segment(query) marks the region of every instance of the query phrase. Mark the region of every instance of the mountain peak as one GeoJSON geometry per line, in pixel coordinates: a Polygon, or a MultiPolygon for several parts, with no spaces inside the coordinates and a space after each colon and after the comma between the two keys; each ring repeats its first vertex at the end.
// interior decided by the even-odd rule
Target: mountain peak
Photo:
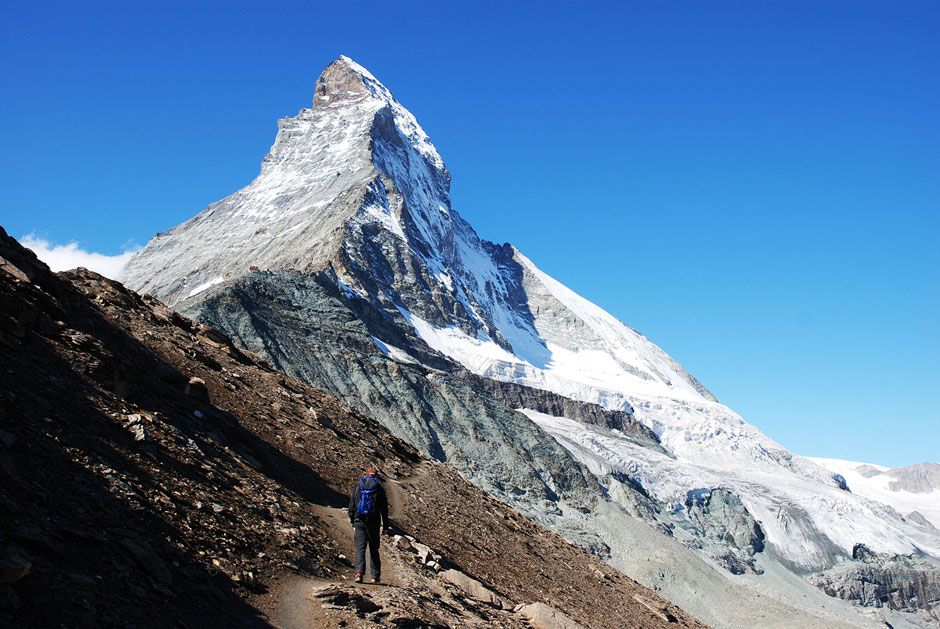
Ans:
{"type": "Polygon", "coordinates": [[[324,69],[316,83],[313,104],[313,108],[321,108],[352,100],[357,101],[369,96],[376,96],[376,89],[369,85],[378,86],[390,97],[387,89],[366,69],[346,56],[341,56],[324,69]]]}
{"type": "MultiPolygon", "coordinates": [[[[383,84],[367,69],[345,55],[341,55],[322,72],[316,83],[313,104],[313,110],[323,110],[348,105],[356,105],[368,100],[379,103],[379,107],[389,106],[399,134],[427,159],[434,168],[444,170],[443,162],[427,135],[418,123],[414,115],[398,102],[387,87],[383,84]]],[[[372,109],[366,105],[366,111],[372,109]]]]}

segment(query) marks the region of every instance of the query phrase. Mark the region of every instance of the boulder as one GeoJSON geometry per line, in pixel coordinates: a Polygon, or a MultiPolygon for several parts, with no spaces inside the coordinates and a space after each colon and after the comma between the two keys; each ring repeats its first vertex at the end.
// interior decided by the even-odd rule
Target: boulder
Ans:
{"type": "Polygon", "coordinates": [[[416,541],[410,541],[403,538],[402,542],[398,544],[400,548],[410,550],[417,554],[418,561],[423,565],[429,565],[440,562],[441,556],[429,547],[416,541]]]}
{"type": "Polygon", "coordinates": [[[459,571],[453,569],[449,569],[440,573],[440,576],[447,581],[456,586],[473,599],[483,602],[500,609],[511,609],[511,605],[507,606],[495,593],[478,581],[459,571]]]}
{"type": "Polygon", "coordinates": [[[528,621],[531,626],[536,629],[585,629],[582,625],[573,620],[562,612],[540,602],[536,602],[531,604],[522,606],[516,613],[528,621]]]}
{"type": "Polygon", "coordinates": [[[127,427],[132,435],[135,442],[143,442],[150,441],[150,435],[146,428],[140,420],[140,415],[133,415],[138,419],[129,423],[127,427]]]}
{"type": "Polygon", "coordinates": [[[185,388],[185,394],[200,400],[205,401],[209,400],[208,390],[204,380],[196,377],[189,378],[189,380],[185,388]]]}

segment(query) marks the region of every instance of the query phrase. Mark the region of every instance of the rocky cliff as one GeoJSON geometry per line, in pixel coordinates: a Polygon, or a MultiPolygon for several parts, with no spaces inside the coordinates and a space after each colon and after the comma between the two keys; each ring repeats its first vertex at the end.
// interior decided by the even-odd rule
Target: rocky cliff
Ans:
{"type": "Polygon", "coordinates": [[[936,622],[940,622],[936,609],[940,599],[940,563],[930,558],[913,555],[902,556],[877,553],[860,544],[853,549],[852,562],[846,562],[835,566],[829,570],[812,576],[811,580],[832,596],[857,602],[861,605],[897,609],[917,609],[936,622]]]}

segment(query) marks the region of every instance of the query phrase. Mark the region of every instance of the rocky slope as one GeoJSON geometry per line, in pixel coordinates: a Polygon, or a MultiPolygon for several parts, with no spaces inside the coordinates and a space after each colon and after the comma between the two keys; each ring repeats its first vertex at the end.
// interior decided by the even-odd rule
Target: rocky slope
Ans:
{"type": "MultiPolygon", "coordinates": [[[[854,544],[868,543],[879,552],[902,555],[918,549],[940,555],[940,539],[881,504],[844,491],[826,470],[783,449],[722,404],[676,362],[646,338],[546,275],[513,246],[484,242],[450,205],[450,173],[414,117],[367,71],[344,56],[329,66],[317,81],[313,107],[279,123],[278,135],[258,177],[247,187],[213,205],[189,221],[155,237],[127,268],[128,285],[179,305],[187,313],[222,330],[289,373],[325,389],[378,420],[429,455],[451,465],[489,491],[625,569],[640,570],[629,550],[624,516],[638,517],[655,530],[678,539],[724,571],[777,574],[757,565],[765,555],[799,575],[827,569],[850,557],[854,544]],[[690,496],[723,496],[714,508],[694,509],[690,496]],[[532,424],[510,410],[526,405],[532,424]],[[751,528],[753,537],[715,532],[751,528]]],[[[660,582],[709,623],[723,620],[675,575],[660,582]]],[[[765,587],[801,587],[786,577],[765,587]]],[[[780,599],[800,600],[801,592],[780,599]]]]}
{"type": "Polygon", "coordinates": [[[553,439],[547,439],[535,425],[511,409],[523,405],[568,414],[587,422],[611,425],[662,452],[655,435],[624,412],[607,411],[595,405],[580,404],[553,394],[516,385],[497,383],[467,374],[462,368],[429,350],[423,363],[416,360],[397,361],[387,356],[391,343],[398,340],[388,325],[370,327],[369,322],[385,320],[368,301],[355,299],[338,289],[331,272],[308,274],[280,271],[253,273],[207,290],[200,298],[182,302],[179,307],[185,313],[229,333],[242,346],[268,358],[277,368],[319,387],[374,418],[430,456],[456,467],[489,491],[524,507],[557,501],[560,495],[579,508],[589,508],[598,500],[599,488],[594,477],[584,471],[553,439]],[[378,333],[391,340],[382,350],[374,340],[378,333]]]}
{"type": "Polygon", "coordinates": [[[5,371],[0,392],[0,622],[5,626],[302,626],[399,627],[502,626],[623,626],[701,626],[684,612],[484,493],[447,467],[424,459],[415,449],[338,400],[281,373],[235,347],[223,334],[181,316],[150,297],[143,298],[114,282],[82,269],[56,276],[0,230],[0,351],[5,371]],[[385,546],[387,588],[353,587],[349,582],[349,531],[342,508],[359,472],[370,463],[380,466],[393,500],[393,523],[400,534],[385,546]]]}

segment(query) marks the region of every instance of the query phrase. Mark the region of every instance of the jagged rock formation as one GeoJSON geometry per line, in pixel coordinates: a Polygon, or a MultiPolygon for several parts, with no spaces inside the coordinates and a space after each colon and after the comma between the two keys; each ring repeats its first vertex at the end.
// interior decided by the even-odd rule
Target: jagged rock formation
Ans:
{"type": "Polygon", "coordinates": [[[542,602],[587,627],[659,627],[666,612],[679,626],[701,626],[686,613],[479,490],[447,467],[424,460],[414,448],[336,399],[272,369],[259,358],[236,349],[225,336],[85,269],[55,275],[0,230],[0,357],[6,370],[0,385],[0,619],[4,627],[69,626],[309,626],[413,626],[518,627],[525,621],[515,608],[542,602]],[[344,511],[348,492],[364,466],[379,464],[395,505],[393,523],[411,542],[384,545],[386,588],[354,587],[349,583],[351,542],[344,511]],[[479,601],[439,575],[448,568],[485,587],[507,604],[498,607],[479,601]],[[650,610],[633,596],[653,601],[660,609],[650,610]]]}
{"type": "Polygon", "coordinates": [[[886,552],[903,553],[918,548],[940,555],[939,542],[886,507],[839,489],[824,469],[783,449],[723,405],[677,363],[646,338],[544,274],[515,247],[484,242],[451,206],[449,194],[450,173],[414,117],[367,71],[344,56],[329,66],[317,82],[313,107],[279,123],[278,135],[258,177],[247,187],[213,205],[189,221],[155,237],[125,270],[129,286],[158,296],[230,334],[240,345],[262,353],[279,367],[338,396],[501,497],[587,546],[610,549],[616,563],[621,527],[599,513],[614,504],[631,514],[713,558],[726,556],[736,535],[708,535],[683,504],[689,491],[719,488],[738,497],[741,506],[760,527],[776,558],[799,574],[829,568],[861,538],[886,552]],[[525,428],[506,405],[534,404],[530,416],[545,432],[525,428]],[[637,420],[648,432],[632,427],[637,420]]]}
{"type": "Polygon", "coordinates": [[[837,565],[825,572],[811,576],[811,580],[832,596],[857,602],[863,606],[881,607],[885,606],[895,609],[917,609],[936,622],[940,622],[940,616],[935,612],[940,599],[940,563],[913,555],[902,556],[874,553],[862,543],[853,548],[852,562],[845,562],[837,565]]]}
{"type": "Polygon", "coordinates": [[[763,551],[765,536],[760,526],[735,494],[719,488],[706,492],[690,492],[686,502],[689,518],[706,537],[720,540],[726,543],[727,550],[716,558],[733,574],[741,574],[747,571],[756,571],[753,559],[755,554],[763,551]]]}

